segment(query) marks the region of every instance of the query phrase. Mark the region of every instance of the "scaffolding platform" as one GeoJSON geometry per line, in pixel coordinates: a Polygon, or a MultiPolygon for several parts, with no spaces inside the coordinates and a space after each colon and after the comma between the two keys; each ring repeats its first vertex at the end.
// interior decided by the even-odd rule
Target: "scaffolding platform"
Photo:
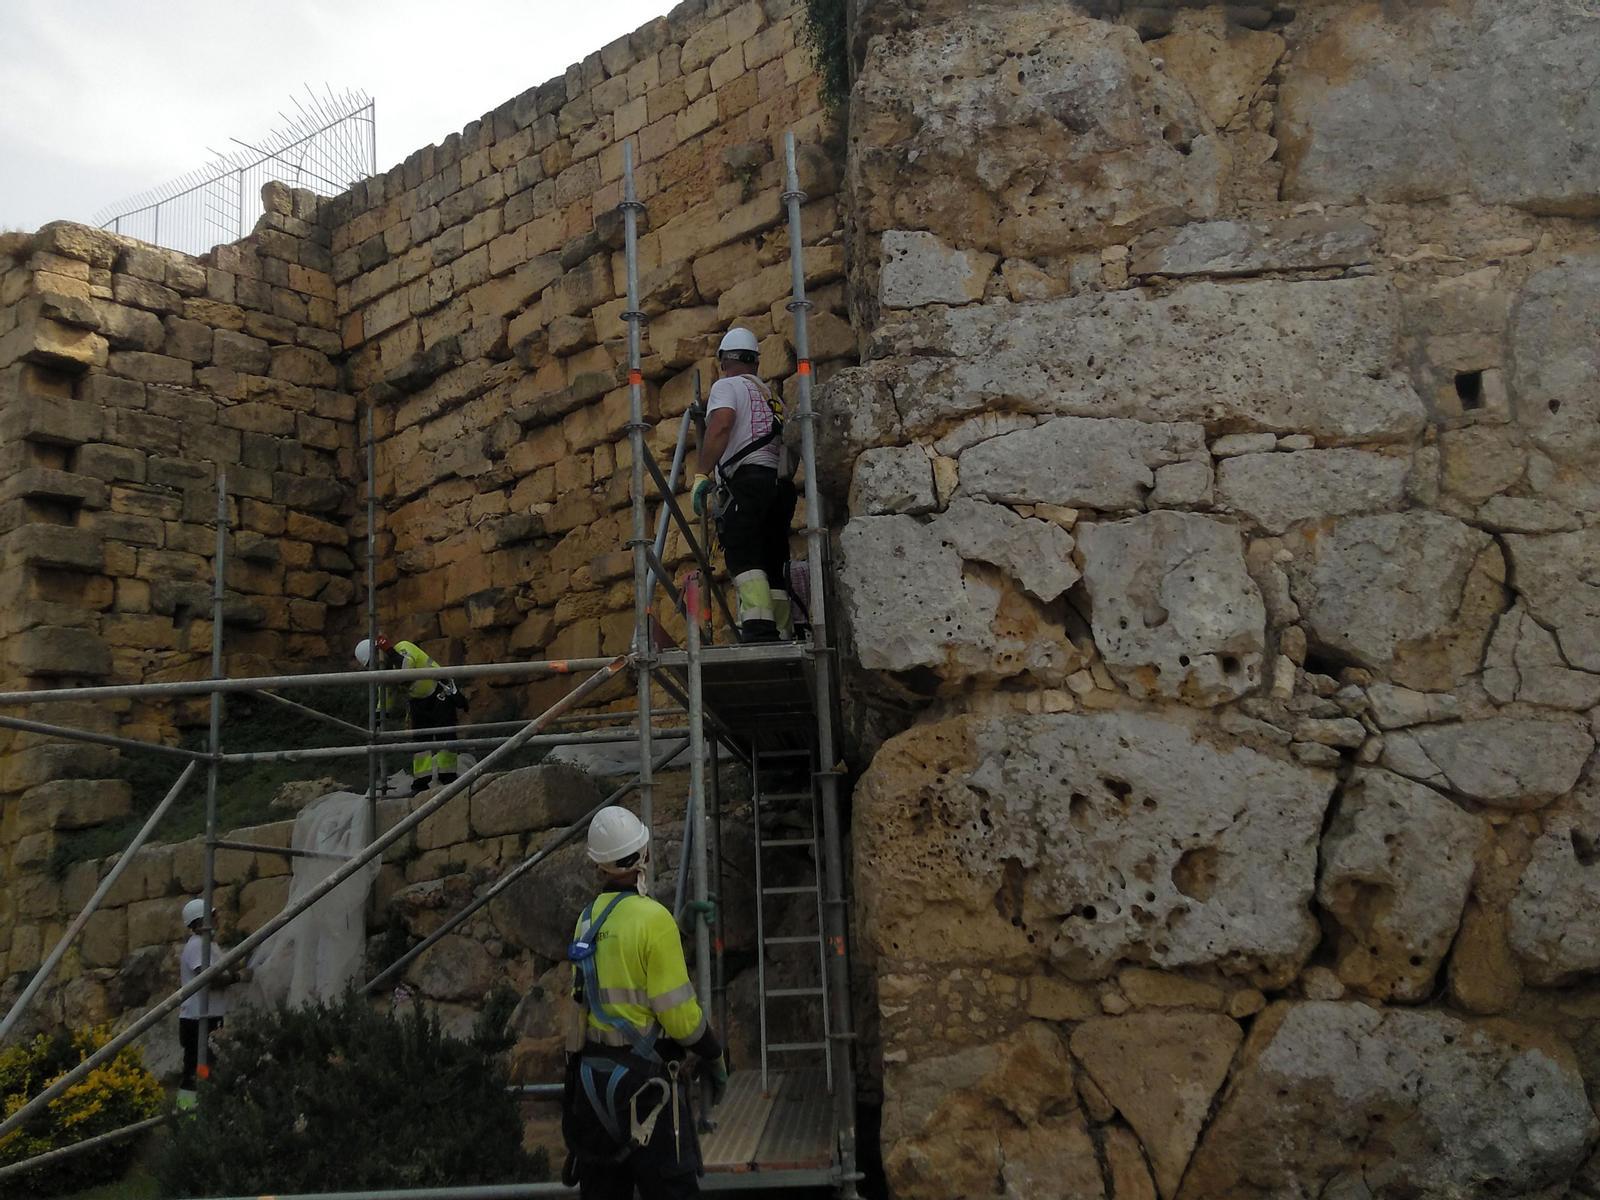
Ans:
{"type": "Polygon", "coordinates": [[[702,1157],[707,1173],[726,1174],[818,1172],[818,1183],[831,1179],[836,1167],[833,1100],[823,1071],[796,1071],[771,1073],[764,1091],[760,1070],[744,1070],[731,1073],[727,1095],[716,1111],[717,1129],[701,1138],[702,1157]]]}
{"type": "MultiPolygon", "coordinates": [[[[812,649],[807,642],[783,642],[746,645],[708,646],[698,651],[705,708],[716,715],[732,733],[743,736],[783,729],[789,724],[809,728],[817,719],[812,649]]],[[[661,654],[658,664],[682,682],[688,668],[688,653],[680,649],[661,654]]]]}

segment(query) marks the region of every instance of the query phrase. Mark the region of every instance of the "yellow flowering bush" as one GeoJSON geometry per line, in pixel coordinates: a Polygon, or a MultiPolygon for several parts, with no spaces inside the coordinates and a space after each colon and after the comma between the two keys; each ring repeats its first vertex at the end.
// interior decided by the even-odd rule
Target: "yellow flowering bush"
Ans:
{"type": "MultiPolygon", "coordinates": [[[[144,1065],[141,1052],[129,1046],[91,1072],[50,1103],[44,1113],[0,1139],[0,1166],[13,1163],[105,1133],[156,1115],[166,1106],[162,1087],[144,1065]]],[[[109,1025],[35,1036],[32,1040],[0,1050],[0,1109],[7,1117],[103,1045],[112,1036],[109,1025]]],[[[135,1152],[138,1140],[130,1139],[83,1152],[21,1176],[25,1194],[44,1197],[74,1191],[120,1177],[135,1152]]]]}

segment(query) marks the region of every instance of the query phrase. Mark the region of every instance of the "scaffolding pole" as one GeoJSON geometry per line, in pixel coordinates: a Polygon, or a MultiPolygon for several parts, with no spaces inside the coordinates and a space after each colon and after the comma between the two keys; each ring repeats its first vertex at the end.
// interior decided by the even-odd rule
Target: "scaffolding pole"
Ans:
{"type": "Polygon", "coordinates": [[[46,982],[70,946],[131,863],[135,854],[147,841],[198,770],[199,762],[191,762],[147,819],[54,947],[0,1024],[0,1042],[2,1042],[46,982]]]}
{"type": "MultiPolygon", "coordinates": [[[[636,662],[639,753],[639,814],[647,830],[653,833],[654,791],[651,734],[652,674],[654,651],[651,611],[652,589],[649,572],[648,512],[645,488],[646,434],[649,428],[644,420],[641,345],[644,318],[639,297],[638,242],[638,218],[643,209],[636,195],[633,142],[624,141],[624,197],[621,207],[624,216],[627,287],[627,310],[623,315],[628,327],[629,434],[632,480],[631,537],[629,545],[633,553],[635,626],[633,647],[636,662]]],[[[646,883],[653,882],[653,865],[646,858],[646,883]]]]}
{"type": "MultiPolygon", "coordinates": [[[[376,447],[374,406],[368,404],[366,410],[366,444],[365,448],[367,525],[365,542],[366,558],[365,600],[367,636],[369,648],[368,673],[378,670],[379,662],[376,646],[378,635],[378,613],[376,587],[376,447]]],[[[379,686],[369,681],[367,688],[368,785],[369,830],[377,829],[377,806],[380,794],[387,794],[387,777],[383,751],[379,747],[383,725],[379,702],[379,686]]]]}
{"type": "Polygon", "coordinates": [[[0,1179],[29,1172],[73,1156],[83,1151],[114,1143],[153,1129],[167,1122],[171,1117],[171,1113],[164,1113],[75,1143],[0,1167],[0,1179]]]}
{"type": "Polygon", "coordinates": [[[571,692],[525,726],[524,731],[468,769],[334,871],[320,883],[210,965],[190,983],[169,995],[86,1059],[60,1077],[0,1123],[0,1139],[34,1117],[76,1083],[176,1009],[185,1000],[206,988],[217,975],[244,959],[261,944],[345,882],[407,834],[474,785],[479,777],[517,750],[549,722],[579,704],[629,665],[628,655],[611,660],[571,692]]]}
{"type": "Polygon", "coordinates": [[[16,718],[0,716],[0,728],[11,729],[136,752],[149,753],[195,761],[208,761],[209,755],[203,752],[85,730],[16,718]]]}
{"type": "MultiPolygon", "coordinates": [[[[284,750],[225,753],[219,757],[225,763],[297,762],[360,757],[368,755],[369,747],[357,745],[284,750]]],[[[632,729],[606,729],[546,734],[527,739],[526,746],[542,746],[606,744],[634,741],[637,735],[632,729]]],[[[484,737],[395,743],[386,745],[387,750],[409,754],[420,753],[426,750],[464,750],[488,748],[500,745],[508,737],[484,737]]],[[[658,728],[651,732],[655,738],[684,738],[689,735],[686,727],[658,728]]]]}
{"type": "Polygon", "coordinates": [[[783,198],[788,214],[793,298],[787,306],[793,318],[798,377],[798,404],[805,496],[807,561],[810,583],[810,613],[813,641],[818,750],[817,768],[823,818],[825,913],[832,1016],[829,1040],[834,1072],[834,1095],[843,1195],[851,1200],[856,1196],[857,1166],[850,973],[847,952],[848,923],[844,893],[841,819],[839,811],[837,760],[832,723],[832,652],[828,637],[824,555],[825,527],[816,474],[816,416],[813,406],[808,317],[811,304],[806,295],[801,204],[807,199],[799,183],[795,135],[790,131],[785,134],[786,189],[783,198]]]}
{"type": "Polygon", "coordinates": [[[286,698],[268,690],[257,693],[260,697],[338,728],[357,733],[364,737],[370,736],[369,726],[359,726],[314,708],[286,698]]]}
{"type": "MultiPolygon", "coordinates": [[[[203,922],[201,928],[200,966],[202,978],[206,976],[212,960],[214,922],[215,858],[219,833],[217,799],[220,765],[223,695],[213,690],[210,696],[208,742],[211,759],[208,765],[206,800],[206,830],[203,848],[203,922]]],[[[221,680],[224,668],[223,651],[226,548],[228,530],[226,472],[219,466],[217,473],[216,541],[213,568],[213,594],[211,679],[221,680]]],[[[207,1077],[212,1013],[208,985],[200,990],[197,1078],[207,1077]]]]}
{"type": "MultiPolygon", "coordinates": [[[[684,833],[686,844],[692,842],[692,869],[695,910],[694,930],[696,974],[695,985],[696,995],[709,1005],[712,997],[711,927],[708,904],[709,896],[705,782],[706,740],[702,715],[705,709],[701,673],[701,590],[708,583],[696,572],[688,577],[685,590],[686,648],[689,661],[687,707],[690,713],[690,781],[688,810],[684,833]]],[[[701,1126],[709,1130],[708,1118],[711,1108],[710,1079],[702,1084],[701,1126]]]]}

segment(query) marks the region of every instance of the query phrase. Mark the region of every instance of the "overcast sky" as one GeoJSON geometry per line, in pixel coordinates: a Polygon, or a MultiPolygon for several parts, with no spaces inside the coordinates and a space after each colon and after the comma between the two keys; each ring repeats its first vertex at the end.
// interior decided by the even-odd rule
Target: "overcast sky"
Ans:
{"type": "Polygon", "coordinates": [[[444,0],[13,0],[0,1],[0,229],[31,229],[56,218],[88,222],[100,209],[206,164],[210,149],[234,150],[230,136],[251,142],[277,127],[303,87],[364,90],[376,99],[378,169],[389,167],[669,9],[673,0],[444,0]]]}

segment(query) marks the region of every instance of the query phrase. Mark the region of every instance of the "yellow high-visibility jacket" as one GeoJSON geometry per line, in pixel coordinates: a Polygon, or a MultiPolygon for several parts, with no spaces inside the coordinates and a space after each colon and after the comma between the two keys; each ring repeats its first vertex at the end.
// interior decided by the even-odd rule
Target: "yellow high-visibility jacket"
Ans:
{"type": "MultiPolygon", "coordinates": [[[[708,1024],[690,981],[678,929],[670,911],[656,900],[629,892],[611,913],[599,932],[595,961],[600,995],[584,997],[587,1005],[602,1005],[609,1014],[626,1020],[645,1035],[658,1025],[662,1034],[687,1047],[701,1038],[708,1024]]],[[[611,1046],[627,1047],[632,1044],[623,1032],[604,1025],[591,1011],[586,1014],[588,1040],[611,1046]]],[[[590,911],[591,919],[598,918],[617,892],[609,891],[596,898],[590,911]]],[[[582,937],[586,926],[581,913],[573,939],[582,937]]],[[[574,992],[582,974],[574,967],[574,992]]]]}
{"type": "MultiPolygon", "coordinates": [[[[393,711],[401,707],[406,699],[425,699],[434,693],[440,681],[423,679],[404,685],[383,688],[382,704],[385,711],[393,711]]],[[[403,660],[399,669],[417,670],[438,668],[439,664],[417,645],[409,641],[402,640],[392,644],[392,648],[403,660]]]]}

